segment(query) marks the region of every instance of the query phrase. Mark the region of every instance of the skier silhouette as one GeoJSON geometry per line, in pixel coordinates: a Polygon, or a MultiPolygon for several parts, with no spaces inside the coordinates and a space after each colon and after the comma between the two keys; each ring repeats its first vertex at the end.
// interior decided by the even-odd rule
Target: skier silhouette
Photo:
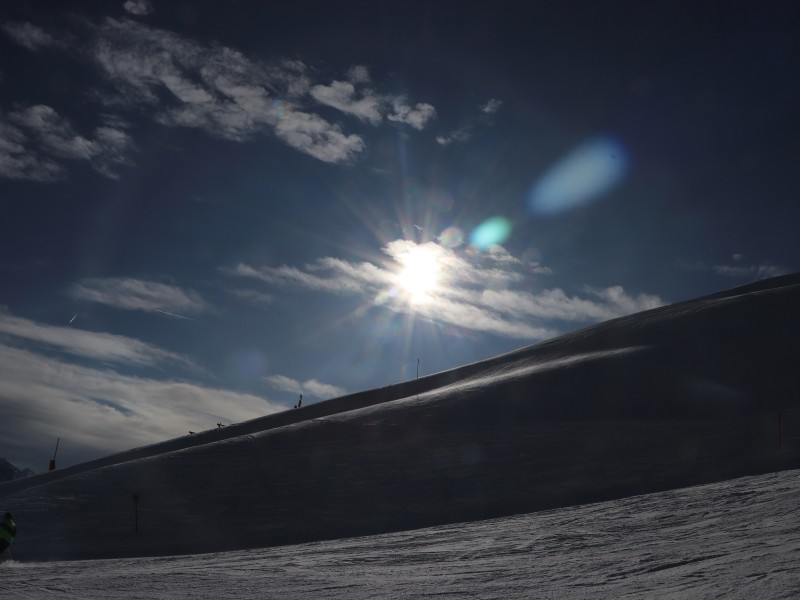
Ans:
{"type": "Polygon", "coordinates": [[[11,544],[17,532],[17,528],[12,516],[11,513],[5,513],[4,519],[2,523],[0,523],[0,554],[6,550],[11,544]]]}

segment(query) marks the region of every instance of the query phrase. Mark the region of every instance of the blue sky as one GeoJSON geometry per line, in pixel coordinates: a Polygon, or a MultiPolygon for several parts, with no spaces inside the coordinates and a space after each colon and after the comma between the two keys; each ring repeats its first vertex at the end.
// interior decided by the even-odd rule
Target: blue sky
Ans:
{"type": "Polygon", "coordinates": [[[481,3],[167,2],[130,0],[123,2],[3,2],[0,16],[0,454],[19,466],[43,469],[58,436],[66,464],[291,407],[302,392],[306,403],[416,377],[439,371],[532,344],[592,323],[797,270],[799,128],[798,9],[782,2],[759,8],[741,2],[639,7],[637,3],[481,3]]]}

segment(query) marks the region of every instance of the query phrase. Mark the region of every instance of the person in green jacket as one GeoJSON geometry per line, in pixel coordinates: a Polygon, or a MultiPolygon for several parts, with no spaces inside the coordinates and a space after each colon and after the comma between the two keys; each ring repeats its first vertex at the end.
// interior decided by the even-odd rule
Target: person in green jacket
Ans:
{"type": "Polygon", "coordinates": [[[6,550],[11,544],[17,532],[17,529],[11,513],[5,513],[3,522],[0,525],[0,554],[6,550]]]}

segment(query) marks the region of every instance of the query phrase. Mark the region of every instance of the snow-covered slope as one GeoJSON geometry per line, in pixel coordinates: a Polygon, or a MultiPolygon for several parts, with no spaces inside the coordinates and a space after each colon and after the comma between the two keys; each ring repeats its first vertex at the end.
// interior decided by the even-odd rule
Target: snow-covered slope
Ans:
{"type": "Polygon", "coordinates": [[[567,506],[800,466],[800,389],[797,366],[800,361],[800,275],[788,277],[615,320],[512,353],[439,374],[140,449],[85,464],[0,485],[0,504],[15,513],[21,533],[13,551],[19,559],[111,557],[229,550],[392,531],[567,506]],[[134,531],[134,493],[138,494],[138,531],[134,531]]]}
{"type": "Polygon", "coordinates": [[[453,524],[390,534],[223,553],[106,560],[35,563],[20,562],[0,563],[0,597],[36,600],[57,598],[91,600],[191,598],[197,600],[281,598],[286,599],[411,599],[436,597],[526,599],[535,598],[771,598],[796,598],[800,589],[800,522],[797,517],[797,499],[800,495],[800,471],[795,470],[616,500],[478,522],[453,524]]]}

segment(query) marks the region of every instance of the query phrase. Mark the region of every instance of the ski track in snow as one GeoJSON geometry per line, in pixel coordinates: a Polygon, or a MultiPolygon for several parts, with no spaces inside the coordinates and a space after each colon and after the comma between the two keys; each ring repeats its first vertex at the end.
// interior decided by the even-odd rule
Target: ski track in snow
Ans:
{"type": "Polygon", "coordinates": [[[405,532],[253,550],[185,556],[32,563],[15,561],[0,562],[0,597],[11,599],[117,599],[320,598],[343,599],[421,598],[717,598],[800,598],[800,518],[797,501],[800,496],[800,470],[742,478],[713,484],[493,520],[434,527],[405,532]]]}

